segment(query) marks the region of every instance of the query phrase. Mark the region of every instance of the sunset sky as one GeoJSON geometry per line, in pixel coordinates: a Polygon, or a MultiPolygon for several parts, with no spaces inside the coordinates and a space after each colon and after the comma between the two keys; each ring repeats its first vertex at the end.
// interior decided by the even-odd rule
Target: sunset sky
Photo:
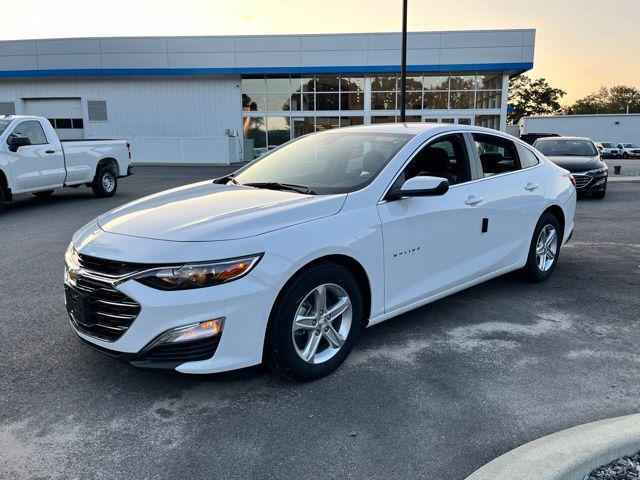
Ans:
{"type": "MultiPolygon", "coordinates": [[[[398,31],[401,25],[401,0],[322,0],[313,2],[285,0],[126,0],[97,1],[93,0],[32,0],[16,11],[16,1],[0,0],[0,39],[55,38],[93,36],[208,35],[368,32],[398,31]]],[[[483,0],[453,0],[449,1],[409,0],[409,31],[527,28],[537,28],[535,67],[530,75],[546,77],[553,85],[568,91],[563,103],[569,103],[603,86],[622,84],[640,87],[640,0],[483,0]]]]}

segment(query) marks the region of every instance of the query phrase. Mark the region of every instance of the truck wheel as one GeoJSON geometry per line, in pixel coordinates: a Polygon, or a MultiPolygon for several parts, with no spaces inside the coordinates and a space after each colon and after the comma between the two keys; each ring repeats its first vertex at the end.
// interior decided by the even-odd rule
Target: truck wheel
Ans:
{"type": "Polygon", "coordinates": [[[92,183],[92,190],[96,196],[102,198],[111,197],[116,193],[117,187],[117,176],[113,167],[108,165],[100,167],[92,183]]]}
{"type": "Polygon", "coordinates": [[[33,195],[39,198],[47,198],[51,196],[53,194],[54,190],[46,190],[48,191],[44,191],[34,192],[33,195]]]}

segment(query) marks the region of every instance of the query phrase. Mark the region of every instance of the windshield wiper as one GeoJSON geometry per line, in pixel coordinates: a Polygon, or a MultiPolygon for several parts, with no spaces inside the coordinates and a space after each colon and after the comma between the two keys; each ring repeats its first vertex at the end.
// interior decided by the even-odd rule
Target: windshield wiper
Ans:
{"type": "Polygon", "coordinates": [[[243,184],[243,185],[257,188],[261,188],[277,190],[288,190],[293,191],[304,194],[313,195],[317,193],[307,186],[284,183],[274,182],[252,182],[243,184]]]}

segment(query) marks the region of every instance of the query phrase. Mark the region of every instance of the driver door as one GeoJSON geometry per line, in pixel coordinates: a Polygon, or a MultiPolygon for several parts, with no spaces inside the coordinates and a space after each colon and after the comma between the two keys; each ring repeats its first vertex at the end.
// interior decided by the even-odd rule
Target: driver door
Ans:
{"type": "Polygon", "coordinates": [[[390,312],[464,284],[481,276],[484,271],[482,238],[484,213],[482,207],[484,196],[482,182],[477,180],[476,166],[469,161],[470,139],[463,134],[449,134],[433,140],[416,153],[397,178],[393,186],[399,186],[409,178],[420,174],[447,178],[450,183],[450,190],[441,196],[409,197],[391,201],[382,201],[378,206],[383,231],[385,278],[385,311],[390,312]]]}

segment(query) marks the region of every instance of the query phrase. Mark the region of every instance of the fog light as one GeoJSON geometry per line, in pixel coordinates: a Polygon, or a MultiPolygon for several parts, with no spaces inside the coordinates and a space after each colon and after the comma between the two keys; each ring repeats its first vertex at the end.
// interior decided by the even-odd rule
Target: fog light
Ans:
{"type": "Polygon", "coordinates": [[[144,350],[148,350],[156,346],[163,344],[173,344],[198,340],[210,337],[214,337],[221,334],[224,326],[225,318],[221,317],[215,319],[209,320],[195,324],[176,328],[163,333],[155,340],[150,343],[144,350]]]}

